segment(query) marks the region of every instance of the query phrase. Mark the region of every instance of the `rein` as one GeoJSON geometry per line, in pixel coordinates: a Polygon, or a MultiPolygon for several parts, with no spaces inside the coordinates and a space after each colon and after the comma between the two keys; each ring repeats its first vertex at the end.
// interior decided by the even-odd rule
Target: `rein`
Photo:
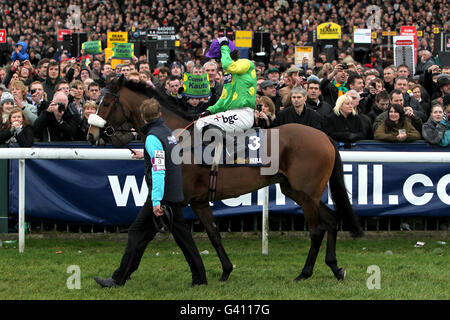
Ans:
{"type": "Polygon", "coordinates": [[[194,121],[193,121],[180,131],[176,136],[177,139],[182,133],[190,128],[193,124],[197,122],[197,120],[196,120],[194,121]]]}

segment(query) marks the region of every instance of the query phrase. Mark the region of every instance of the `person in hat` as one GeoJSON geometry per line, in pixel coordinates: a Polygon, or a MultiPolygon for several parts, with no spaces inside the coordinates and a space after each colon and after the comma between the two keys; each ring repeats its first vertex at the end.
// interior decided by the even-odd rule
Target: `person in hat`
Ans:
{"type": "Polygon", "coordinates": [[[303,70],[295,66],[291,66],[286,72],[286,76],[284,79],[284,87],[280,88],[279,93],[282,99],[282,103],[284,107],[285,107],[290,104],[290,94],[291,90],[295,87],[303,87],[303,78],[304,74],[303,70]]]}
{"type": "Polygon", "coordinates": [[[199,251],[185,222],[182,211],[182,204],[184,200],[181,165],[175,163],[172,159],[173,149],[176,145],[177,141],[172,132],[164,123],[161,115],[161,106],[157,100],[153,98],[143,101],[140,107],[141,116],[145,123],[143,130],[146,134],[144,153],[135,149],[133,158],[140,159],[144,158],[145,164],[145,177],[149,190],[148,196],[136,219],[128,230],[128,242],[119,266],[114,272],[110,278],[103,279],[98,277],[93,278],[103,288],[112,288],[122,286],[129,280],[132,273],[137,270],[147,246],[159,231],[158,220],[164,221],[184,255],[192,274],[192,282],[191,286],[206,285],[207,281],[205,269],[199,251]]]}
{"type": "Polygon", "coordinates": [[[282,102],[281,97],[277,92],[277,83],[274,81],[270,80],[266,80],[261,83],[260,84],[260,88],[262,92],[263,96],[266,96],[270,98],[273,102],[275,106],[275,114],[277,114],[280,110],[281,105],[282,107],[282,102]]]}
{"type": "Polygon", "coordinates": [[[202,131],[203,128],[209,125],[217,127],[226,132],[243,131],[252,128],[254,121],[254,110],[256,105],[257,77],[254,63],[247,59],[241,59],[239,53],[234,44],[225,37],[221,37],[213,41],[206,56],[210,58],[220,59],[222,67],[226,73],[224,76],[224,84],[221,97],[215,104],[209,107],[201,114],[201,118],[195,123],[196,130],[202,131]]]}
{"type": "Polygon", "coordinates": [[[11,111],[15,106],[14,96],[10,93],[10,92],[6,91],[2,93],[0,103],[0,108],[2,112],[2,124],[6,124],[8,120],[9,115],[11,111]]]}
{"type": "Polygon", "coordinates": [[[178,77],[182,77],[183,73],[184,73],[184,69],[183,65],[179,62],[175,61],[170,66],[170,71],[171,75],[177,76],[178,77]]]}
{"type": "Polygon", "coordinates": [[[306,107],[307,107],[319,113],[324,118],[332,113],[333,107],[326,102],[321,94],[320,85],[320,80],[316,75],[311,75],[307,80],[306,90],[307,94],[306,107]]]}
{"type": "Polygon", "coordinates": [[[277,89],[278,89],[280,78],[280,73],[278,68],[269,68],[267,71],[267,78],[272,81],[276,83],[276,85],[277,89]]]}
{"type": "Polygon", "coordinates": [[[450,93],[450,75],[444,73],[440,73],[441,71],[438,65],[431,65],[425,73],[423,77],[423,86],[426,91],[431,98],[432,101],[440,97],[442,97],[446,94],[450,93]],[[436,78],[436,82],[432,80],[435,74],[438,74],[436,78]]]}
{"type": "Polygon", "coordinates": [[[27,52],[27,48],[28,46],[26,42],[22,41],[16,43],[14,51],[11,56],[12,61],[14,61],[18,60],[21,62],[22,62],[29,59],[29,55],[27,52]]]}

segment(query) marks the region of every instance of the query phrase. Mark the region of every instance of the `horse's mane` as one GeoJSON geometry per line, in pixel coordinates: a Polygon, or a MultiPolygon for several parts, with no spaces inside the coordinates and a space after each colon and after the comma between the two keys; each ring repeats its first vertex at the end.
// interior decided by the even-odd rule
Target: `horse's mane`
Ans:
{"type": "Polygon", "coordinates": [[[140,93],[150,98],[155,98],[160,103],[162,107],[167,109],[178,116],[188,121],[192,121],[194,120],[191,114],[186,110],[184,110],[183,106],[171,99],[167,96],[158,90],[152,87],[148,87],[145,83],[127,80],[121,85],[134,92],[140,93]]]}

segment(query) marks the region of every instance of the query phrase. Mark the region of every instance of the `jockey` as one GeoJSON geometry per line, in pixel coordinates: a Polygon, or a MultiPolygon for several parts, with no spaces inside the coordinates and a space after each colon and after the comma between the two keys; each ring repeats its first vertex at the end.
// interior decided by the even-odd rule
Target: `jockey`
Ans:
{"type": "Polygon", "coordinates": [[[240,59],[239,53],[234,44],[225,37],[221,37],[213,41],[208,52],[207,51],[206,57],[219,59],[225,72],[224,79],[224,84],[222,94],[217,102],[200,115],[200,119],[196,123],[196,130],[201,131],[205,127],[209,125],[217,127],[226,132],[244,131],[251,128],[254,122],[254,111],[256,103],[256,89],[257,79],[255,65],[249,59],[240,59]]]}

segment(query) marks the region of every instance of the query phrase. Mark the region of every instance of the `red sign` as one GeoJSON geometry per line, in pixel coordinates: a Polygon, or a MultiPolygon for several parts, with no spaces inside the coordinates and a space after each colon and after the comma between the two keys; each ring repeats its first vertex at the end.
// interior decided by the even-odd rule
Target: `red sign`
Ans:
{"type": "Polygon", "coordinates": [[[57,41],[63,41],[63,35],[69,35],[71,34],[71,30],[61,29],[57,31],[57,41]]]}
{"type": "Polygon", "coordinates": [[[0,43],[6,43],[6,29],[0,29],[0,43]]]}
{"type": "Polygon", "coordinates": [[[398,40],[394,43],[398,46],[403,46],[412,45],[413,43],[413,41],[409,40],[398,40]]]}
{"type": "Polygon", "coordinates": [[[417,31],[417,27],[415,26],[401,26],[400,35],[410,35],[414,37],[414,49],[416,61],[417,61],[418,51],[418,46],[417,31]]]}
{"type": "Polygon", "coordinates": [[[415,35],[417,33],[416,26],[401,26],[401,29],[400,34],[403,35],[415,35]]]}

